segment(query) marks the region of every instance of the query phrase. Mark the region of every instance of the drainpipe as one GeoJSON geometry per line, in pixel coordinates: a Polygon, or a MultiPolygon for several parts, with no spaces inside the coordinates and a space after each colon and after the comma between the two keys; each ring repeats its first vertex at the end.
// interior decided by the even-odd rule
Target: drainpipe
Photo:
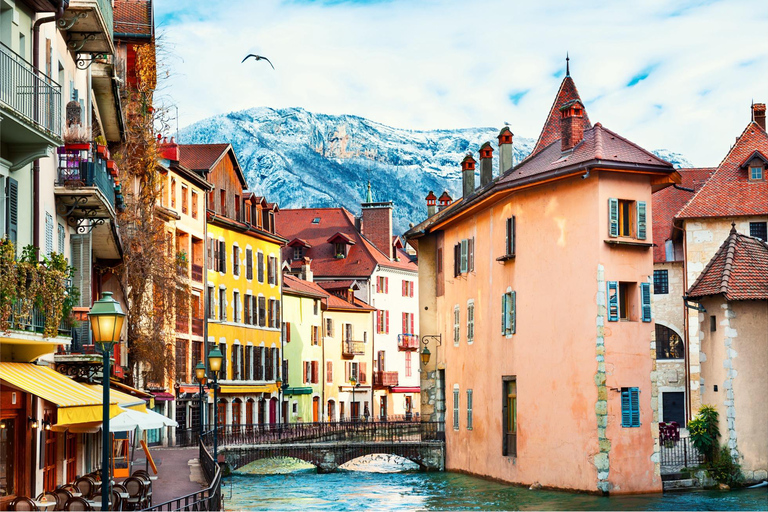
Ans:
{"type": "MultiPolygon", "coordinates": [[[[684,364],[685,378],[685,388],[686,398],[685,402],[686,408],[686,423],[692,419],[691,412],[691,393],[690,370],[690,348],[689,325],[689,312],[687,303],[684,299],[683,309],[684,317],[684,326],[683,330],[684,340],[684,354],[685,360],[684,364]]],[[[687,239],[685,225],[683,225],[683,287],[687,294],[688,287],[687,270],[688,270],[687,257],[687,239]]]]}

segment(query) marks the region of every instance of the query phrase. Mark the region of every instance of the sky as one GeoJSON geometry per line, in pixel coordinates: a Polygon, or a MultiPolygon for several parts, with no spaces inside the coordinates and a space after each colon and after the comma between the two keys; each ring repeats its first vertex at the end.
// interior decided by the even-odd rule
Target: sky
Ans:
{"type": "Polygon", "coordinates": [[[155,0],[155,16],[161,51],[162,89],[157,98],[177,112],[180,127],[211,116],[259,106],[278,108],[297,107],[324,114],[354,114],[395,127],[422,130],[510,125],[515,135],[537,138],[565,72],[565,54],[570,54],[570,70],[591,119],[646,148],[677,151],[696,166],[717,166],[750,119],[752,101],[768,103],[768,9],[763,0],[650,0],[642,1],[442,0],[155,0]],[[249,52],[269,57],[275,69],[263,61],[241,61],[249,52]]]}

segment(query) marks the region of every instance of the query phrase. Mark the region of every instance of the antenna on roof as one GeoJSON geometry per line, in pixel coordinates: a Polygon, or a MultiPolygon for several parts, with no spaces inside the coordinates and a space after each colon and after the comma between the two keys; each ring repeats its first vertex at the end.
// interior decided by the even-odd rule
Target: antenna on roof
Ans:
{"type": "Polygon", "coordinates": [[[566,60],[566,76],[568,77],[570,76],[569,63],[569,54],[567,51],[566,60]]]}

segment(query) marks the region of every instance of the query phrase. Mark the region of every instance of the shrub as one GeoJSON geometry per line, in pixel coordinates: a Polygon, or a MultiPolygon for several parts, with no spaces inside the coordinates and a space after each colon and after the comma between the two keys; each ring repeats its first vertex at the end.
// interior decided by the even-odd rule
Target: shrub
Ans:
{"type": "Polygon", "coordinates": [[[708,463],[714,461],[714,456],[718,446],[718,439],[720,435],[718,421],[718,412],[714,407],[705,405],[701,407],[696,417],[688,423],[691,441],[696,449],[704,455],[708,463]]]}
{"type": "Polygon", "coordinates": [[[743,484],[744,478],[739,464],[732,457],[727,445],[723,445],[716,457],[709,465],[709,474],[719,483],[723,483],[733,487],[739,486],[743,484]]]}

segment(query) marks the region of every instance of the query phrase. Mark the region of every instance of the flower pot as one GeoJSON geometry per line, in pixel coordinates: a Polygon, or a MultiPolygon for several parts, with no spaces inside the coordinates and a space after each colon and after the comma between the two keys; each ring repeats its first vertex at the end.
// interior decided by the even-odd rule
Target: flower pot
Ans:
{"type": "Polygon", "coordinates": [[[85,142],[83,143],[73,143],[65,144],[65,147],[64,145],[66,151],[81,151],[86,150],[86,151],[91,149],[91,147],[90,143],[85,142]]]}
{"type": "Polygon", "coordinates": [[[106,164],[108,169],[116,169],[116,164],[114,160],[107,160],[106,164]]]}
{"type": "Polygon", "coordinates": [[[107,158],[107,147],[104,145],[98,145],[97,143],[97,153],[103,157],[101,158],[107,158]]]}

